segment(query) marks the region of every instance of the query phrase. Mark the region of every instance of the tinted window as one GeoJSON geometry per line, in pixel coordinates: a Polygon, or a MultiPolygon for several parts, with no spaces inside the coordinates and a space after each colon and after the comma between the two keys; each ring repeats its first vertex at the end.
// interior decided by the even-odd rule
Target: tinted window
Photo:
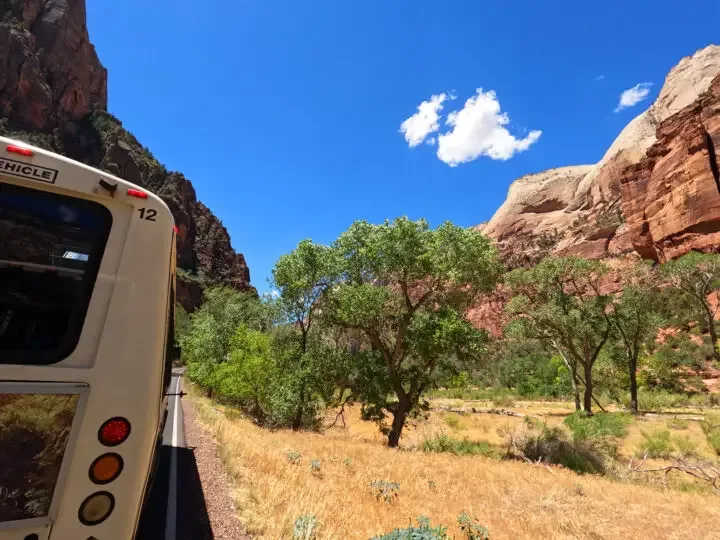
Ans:
{"type": "Polygon", "coordinates": [[[77,344],[113,218],[107,208],[94,202],[27,189],[0,183],[0,363],[47,364],[59,361],[69,355],[77,344]]]}
{"type": "Polygon", "coordinates": [[[65,452],[78,402],[78,395],[37,394],[9,394],[0,392],[0,522],[41,517],[47,516],[65,452]]]}

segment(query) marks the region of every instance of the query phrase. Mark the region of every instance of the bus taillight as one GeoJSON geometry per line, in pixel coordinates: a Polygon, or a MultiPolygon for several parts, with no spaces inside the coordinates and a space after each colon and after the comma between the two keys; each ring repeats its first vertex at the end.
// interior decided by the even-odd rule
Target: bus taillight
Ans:
{"type": "Polygon", "coordinates": [[[120,417],[114,417],[103,423],[98,432],[98,438],[101,443],[106,446],[116,446],[124,442],[129,437],[131,425],[127,419],[120,417]]]}
{"type": "Polygon", "coordinates": [[[94,493],[85,499],[81,505],[78,514],[79,519],[84,525],[91,526],[100,524],[108,518],[112,512],[115,506],[115,500],[112,494],[105,491],[94,493]]]}
{"type": "Polygon", "coordinates": [[[14,145],[8,145],[6,146],[6,150],[7,152],[16,153],[25,156],[29,157],[34,155],[33,151],[29,149],[14,145]]]}
{"type": "Polygon", "coordinates": [[[122,471],[124,463],[122,457],[115,453],[107,453],[95,459],[90,467],[89,474],[91,481],[96,484],[103,485],[107,484],[113,481],[119,476],[122,471]]]}

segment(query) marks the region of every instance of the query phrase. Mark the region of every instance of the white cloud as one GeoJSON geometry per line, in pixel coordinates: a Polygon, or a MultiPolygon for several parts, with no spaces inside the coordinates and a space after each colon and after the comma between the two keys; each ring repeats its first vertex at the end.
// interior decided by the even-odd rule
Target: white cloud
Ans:
{"type": "Polygon", "coordinates": [[[542,131],[532,130],[525,138],[519,139],[512,135],[506,127],[511,121],[506,113],[501,113],[500,104],[494,91],[485,92],[478,88],[476,95],[468,99],[461,110],[450,112],[445,123],[452,127],[451,131],[438,135],[438,158],[452,167],[474,160],[483,155],[495,160],[507,160],[515,154],[526,150],[540,138],[542,131]]]}
{"type": "Polygon", "coordinates": [[[648,97],[652,83],[646,82],[644,83],[640,83],[633,87],[624,91],[621,93],[619,103],[614,112],[619,112],[624,109],[631,107],[642,101],[648,97]]]}
{"type": "MultiPolygon", "coordinates": [[[[400,127],[400,131],[404,136],[410,148],[412,148],[422,143],[429,134],[436,132],[439,128],[439,114],[443,107],[443,102],[449,97],[444,93],[437,95],[432,95],[430,100],[422,102],[418,107],[416,113],[405,120],[400,127]]],[[[454,99],[451,95],[450,99],[454,99]]]]}
{"type": "Polygon", "coordinates": [[[605,79],[605,75],[603,74],[596,76],[595,79],[597,81],[601,81],[605,79]]]}
{"type": "Polygon", "coordinates": [[[436,145],[434,144],[438,141],[437,140],[435,137],[430,137],[426,140],[426,144],[430,145],[431,146],[436,145]]]}

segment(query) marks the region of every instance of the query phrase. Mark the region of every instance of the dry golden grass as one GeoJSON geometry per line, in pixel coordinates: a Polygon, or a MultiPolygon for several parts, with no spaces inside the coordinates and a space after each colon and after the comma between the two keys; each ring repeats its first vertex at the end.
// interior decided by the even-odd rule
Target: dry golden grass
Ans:
{"type": "MultiPolygon", "coordinates": [[[[434,523],[449,526],[450,537],[462,538],[455,519],[464,510],[476,516],[488,528],[492,539],[547,538],[559,539],[584,538],[667,538],[720,539],[720,500],[717,496],[673,491],[620,483],[594,476],[580,476],[563,469],[548,470],[518,462],[501,462],[483,458],[385,449],[374,425],[360,421],[354,412],[350,414],[347,428],[320,434],[262,429],[234,413],[193,394],[201,417],[222,446],[222,456],[234,480],[236,501],[240,516],[252,534],[260,538],[291,538],[294,519],[303,514],[315,514],[321,522],[320,539],[363,539],[407,525],[410,518],[426,514],[434,523]],[[390,504],[375,499],[367,485],[374,480],[398,481],[401,485],[399,498],[390,504]],[[310,472],[310,460],[321,459],[321,477],[310,472]],[[291,465],[287,454],[296,449],[302,456],[300,464],[291,465]]],[[[495,417],[488,415],[463,416],[460,436],[474,437],[476,431],[485,441],[496,435],[495,417]]],[[[409,430],[408,440],[419,440],[425,430],[448,428],[441,414],[428,423],[409,430]]],[[[503,422],[517,422],[516,418],[499,418],[503,422]]]]}

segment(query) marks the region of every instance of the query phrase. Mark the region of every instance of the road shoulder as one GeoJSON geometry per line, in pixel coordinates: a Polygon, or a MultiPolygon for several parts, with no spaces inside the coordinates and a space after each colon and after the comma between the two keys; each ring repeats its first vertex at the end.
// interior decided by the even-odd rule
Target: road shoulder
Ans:
{"type": "Polygon", "coordinates": [[[218,444],[212,436],[200,423],[195,406],[189,398],[183,398],[182,403],[185,415],[185,434],[187,447],[193,449],[204,494],[205,502],[215,540],[246,540],[252,538],[245,531],[237,516],[237,512],[231,494],[231,484],[226,470],[219,457],[218,444]]]}

